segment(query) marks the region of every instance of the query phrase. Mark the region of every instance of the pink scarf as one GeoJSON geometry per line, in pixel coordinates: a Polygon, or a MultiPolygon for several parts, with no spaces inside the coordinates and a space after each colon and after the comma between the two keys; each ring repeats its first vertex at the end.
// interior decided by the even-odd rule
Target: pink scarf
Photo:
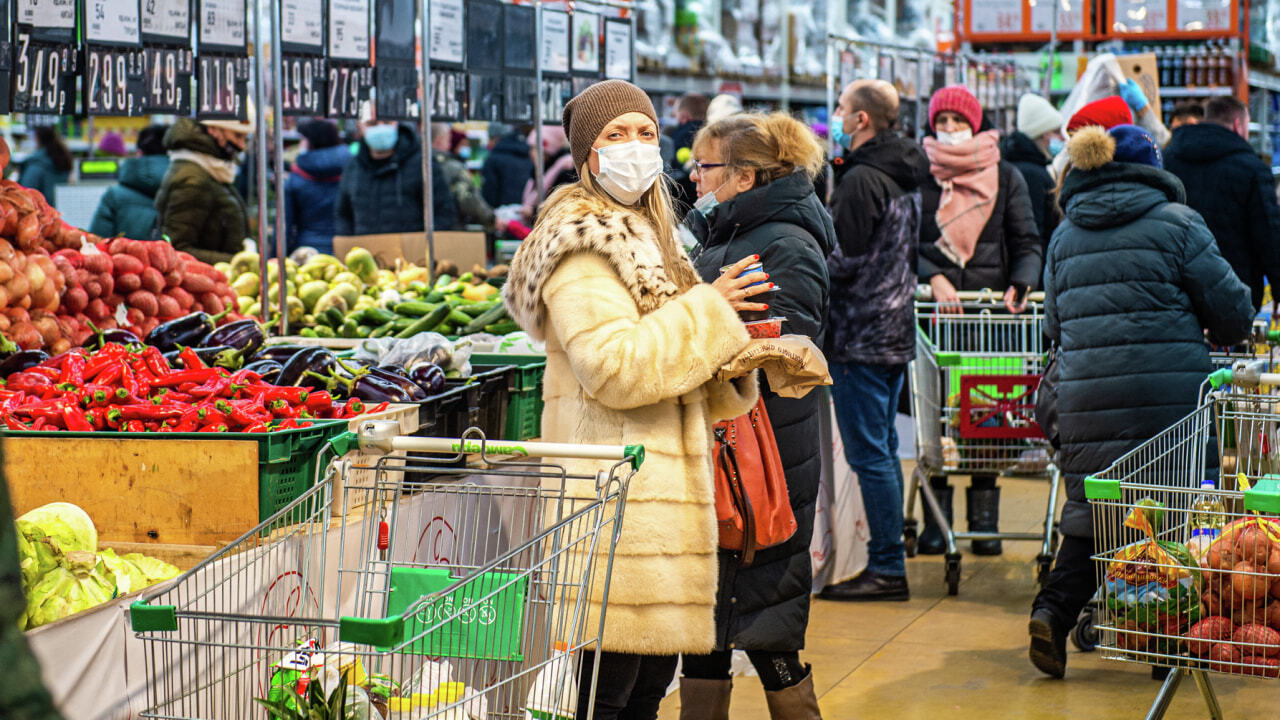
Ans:
{"type": "Polygon", "coordinates": [[[936,245],[946,257],[962,268],[973,257],[978,240],[992,213],[998,190],[998,165],[1001,158],[998,146],[998,133],[994,129],[976,135],[969,141],[959,145],[945,145],[930,137],[924,138],[924,148],[930,163],[930,172],[939,183],[942,191],[936,217],[941,236],[936,245]]]}

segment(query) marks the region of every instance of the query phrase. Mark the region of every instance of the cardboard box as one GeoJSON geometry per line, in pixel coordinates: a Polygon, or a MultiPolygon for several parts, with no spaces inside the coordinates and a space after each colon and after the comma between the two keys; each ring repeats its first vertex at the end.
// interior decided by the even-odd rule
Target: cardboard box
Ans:
{"type": "Polygon", "coordinates": [[[437,232],[433,233],[434,254],[437,261],[442,259],[451,261],[457,265],[460,272],[469,272],[476,264],[487,268],[486,238],[484,232],[458,232],[437,232]]]}
{"type": "Polygon", "coordinates": [[[1149,111],[1154,113],[1156,118],[1162,122],[1162,108],[1160,94],[1159,71],[1155,54],[1151,53],[1138,54],[1117,56],[1117,61],[1126,78],[1134,79],[1142,89],[1149,102],[1149,111]]]}
{"type": "MultiPolygon", "coordinates": [[[[381,268],[393,268],[398,258],[422,266],[426,266],[427,250],[427,239],[425,233],[389,233],[357,236],[337,236],[333,238],[335,256],[342,260],[351,248],[362,247],[370,251],[381,268]]],[[[476,265],[487,266],[485,234],[481,232],[450,232],[438,231],[433,234],[435,258],[452,260],[464,273],[476,265]]]]}

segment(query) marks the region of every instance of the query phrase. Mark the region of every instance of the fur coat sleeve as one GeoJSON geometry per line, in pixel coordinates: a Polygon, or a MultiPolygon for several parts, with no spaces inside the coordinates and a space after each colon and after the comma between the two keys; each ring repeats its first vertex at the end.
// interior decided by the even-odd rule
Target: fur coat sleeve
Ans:
{"type": "Polygon", "coordinates": [[[621,410],[643,407],[684,395],[706,384],[712,410],[741,415],[755,400],[754,382],[738,385],[711,381],[716,371],[746,347],[750,336],[732,308],[710,285],[697,285],[643,316],[631,294],[607,259],[593,252],[578,252],[564,258],[543,286],[542,299],[546,306],[548,322],[562,341],[575,377],[590,396],[609,408],[621,410]]]}

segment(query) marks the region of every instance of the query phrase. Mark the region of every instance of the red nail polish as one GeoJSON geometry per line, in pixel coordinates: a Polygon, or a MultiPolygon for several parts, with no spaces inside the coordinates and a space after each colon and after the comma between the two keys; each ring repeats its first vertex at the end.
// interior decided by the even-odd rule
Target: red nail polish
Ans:
{"type": "Polygon", "coordinates": [[[769,309],[769,305],[764,305],[764,310],[768,310],[769,309]]]}
{"type": "Polygon", "coordinates": [[[770,277],[769,274],[765,273],[764,275],[764,279],[768,279],[770,277]]]}

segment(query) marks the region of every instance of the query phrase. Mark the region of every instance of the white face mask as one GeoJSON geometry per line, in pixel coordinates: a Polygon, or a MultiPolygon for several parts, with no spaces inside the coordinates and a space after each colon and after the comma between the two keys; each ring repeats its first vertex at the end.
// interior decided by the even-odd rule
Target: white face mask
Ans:
{"type": "Polygon", "coordinates": [[[973,133],[971,129],[965,129],[954,132],[937,131],[936,135],[937,139],[941,144],[953,146],[964,143],[972,139],[973,133]]]}
{"type": "Polygon", "coordinates": [[[637,140],[608,146],[598,149],[600,168],[595,180],[614,198],[625,205],[633,205],[649,190],[662,171],[663,167],[659,146],[641,142],[637,140]]]}
{"type": "Polygon", "coordinates": [[[720,204],[716,195],[717,192],[728,184],[728,179],[722,185],[712,191],[706,193],[695,201],[693,207],[705,216],[709,216],[712,211],[720,204]]]}

